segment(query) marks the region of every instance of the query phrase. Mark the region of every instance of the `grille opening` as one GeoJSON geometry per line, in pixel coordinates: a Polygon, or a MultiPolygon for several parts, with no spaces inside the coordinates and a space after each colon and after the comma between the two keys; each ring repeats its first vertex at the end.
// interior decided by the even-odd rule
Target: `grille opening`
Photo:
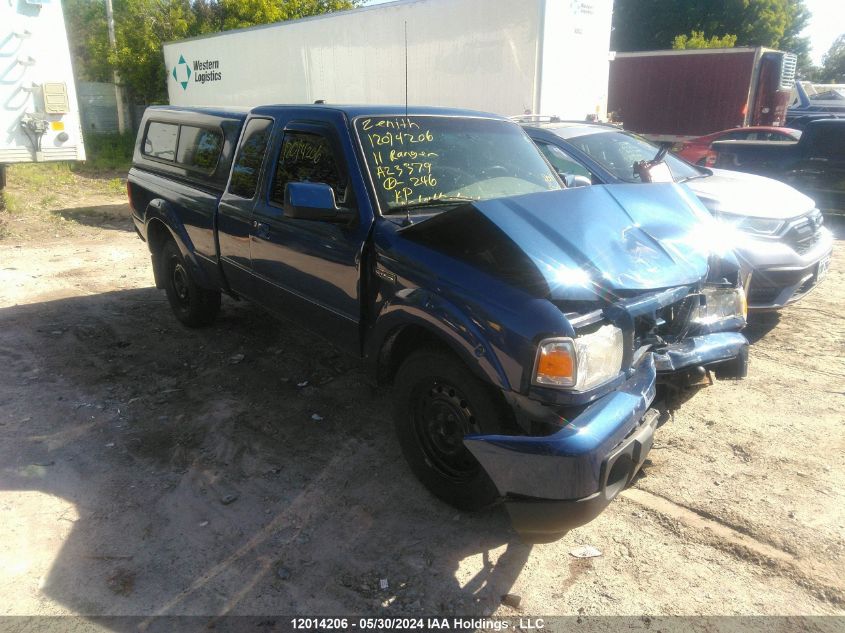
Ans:
{"type": "Polygon", "coordinates": [[[790,53],[784,53],[782,58],[779,90],[791,90],[793,86],[795,79],[797,64],[797,55],[790,53]]]}

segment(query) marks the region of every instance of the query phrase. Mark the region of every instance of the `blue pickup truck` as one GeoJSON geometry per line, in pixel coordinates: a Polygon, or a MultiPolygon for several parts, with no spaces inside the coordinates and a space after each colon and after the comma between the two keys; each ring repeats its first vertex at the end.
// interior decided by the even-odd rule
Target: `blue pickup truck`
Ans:
{"type": "Polygon", "coordinates": [[[127,185],[136,229],[149,246],[156,285],[165,290],[176,317],[188,327],[210,324],[220,309],[221,293],[247,299],[311,329],[361,361],[374,383],[393,385],[395,431],[412,470],[435,495],[461,509],[475,509],[504,499],[516,530],[529,542],[549,541],[595,517],[632,480],[649,451],[659,415],[652,406],[658,386],[685,384],[712,368],[718,376],[743,377],[747,366],[747,342],[741,333],[746,307],[735,258],[714,249],[709,217],[691,193],[680,185],[612,185],[568,190],[519,125],[494,115],[450,109],[312,105],[259,107],[252,110],[156,107],[146,109],[127,185]]]}

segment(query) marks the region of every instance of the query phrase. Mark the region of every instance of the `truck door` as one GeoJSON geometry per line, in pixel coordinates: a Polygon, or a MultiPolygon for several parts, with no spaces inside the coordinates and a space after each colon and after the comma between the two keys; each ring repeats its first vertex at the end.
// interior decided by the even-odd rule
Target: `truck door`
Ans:
{"type": "Polygon", "coordinates": [[[221,269],[231,289],[240,294],[251,297],[254,291],[250,255],[250,231],[253,219],[252,214],[261,173],[274,121],[270,118],[254,117],[248,120],[245,126],[231,172],[227,189],[220,201],[216,221],[217,235],[221,269]]]}
{"type": "Polygon", "coordinates": [[[359,326],[361,317],[360,296],[360,268],[362,251],[372,220],[370,213],[363,211],[368,205],[357,205],[366,193],[354,191],[349,167],[356,164],[351,147],[343,145],[336,131],[336,124],[325,122],[291,122],[286,125],[280,139],[275,143],[265,183],[267,194],[256,203],[251,231],[251,254],[258,300],[271,309],[296,319],[307,327],[325,335],[340,347],[353,354],[360,354],[359,326]],[[283,210],[285,187],[290,182],[326,183],[333,188],[338,206],[359,210],[354,220],[342,224],[285,217],[283,210]]]}

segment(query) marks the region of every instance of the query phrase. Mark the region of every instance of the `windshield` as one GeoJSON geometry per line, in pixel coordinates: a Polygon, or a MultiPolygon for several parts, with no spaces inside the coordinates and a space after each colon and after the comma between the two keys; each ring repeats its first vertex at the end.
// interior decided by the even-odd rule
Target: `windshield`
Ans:
{"type": "MultiPolygon", "coordinates": [[[[640,182],[639,175],[634,173],[633,164],[643,160],[652,160],[658,151],[658,147],[633,134],[617,131],[602,132],[569,138],[568,142],[592,158],[619,179],[626,182],[640,182]]],[[[676,182],[700,176],[708,173],[699,170],[671,154],[667,154],[665,160],[676,182]]]]}
{"type": "Polygon", "coordinates": [[[462,117],[413,115],[408,117],[386,116],[359,117],[354,123],[382,208],[388,212],[404,211],[414,207],[437,206],[464,201],[482,200],[559,189],[562,185],[537,148],[517,124],[502,120],[462,117]]]}

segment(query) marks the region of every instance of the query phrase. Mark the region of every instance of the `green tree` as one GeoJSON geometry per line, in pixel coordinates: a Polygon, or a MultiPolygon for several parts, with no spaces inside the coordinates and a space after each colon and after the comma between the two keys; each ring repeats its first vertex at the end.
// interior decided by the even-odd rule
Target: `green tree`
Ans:
{"type": "Polygon", "coordinates": [[[697,31],[693,30],[690,35],[681,34],[675,37],[672,44],[672,49],[694,49],[717,48],[730,48],[734,46],[737,39],[736,35],[727,34],[721,37],[715,36],[711,36],[708,40],[705,36],[703,31],[697,31]]]}
{"type": "Polygon", "coordinates": [[[709,0],[705,1],[675,0],[615,0],[611,46],[614,50],[627,51],[666,49],[672,46],[677,36],[695,31],[711,34],[736,34],[736,46],[763,46],[795,52],[799,57],[799,64],[809,67],[809,44],[806,38],[799,36],[811,16],[802,0],[709,0]]]}
{"type": "Polygon", "coordinates": [[[363,0],[219,0],[220,16],[222,21],[218,30],[226,30],[307,17],[324,13],[348,9],[361,4],[363,0]]]}
{"type": "Polygon", "coordinates": [[[63,7],[73,67],[77,78],[84,81],[112,81],[112,68],[108,60],[109,50],[107,24],[104,3],[90,0],[63,0],[63,7]]]}
{"type": "Polygon", "coordinates": [[[834,42],[822,60],[822,65],[819,71],[818,78],[818,83],[845,83],[845,32],[834,41],[834,42]]]}
{"type": "Polygon", "coordinates": [[[108,58],[119,74],[122,82],[128,87],[134,103],[147,104],[166,101],[166,73],[162,50],[163,43],[188,37],[195,20],[189,0],[123,0],[120,5],[115,6],[115,24],[117,48],[108,58]]]}

